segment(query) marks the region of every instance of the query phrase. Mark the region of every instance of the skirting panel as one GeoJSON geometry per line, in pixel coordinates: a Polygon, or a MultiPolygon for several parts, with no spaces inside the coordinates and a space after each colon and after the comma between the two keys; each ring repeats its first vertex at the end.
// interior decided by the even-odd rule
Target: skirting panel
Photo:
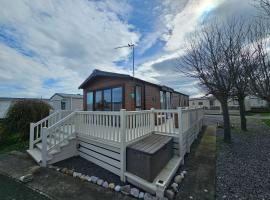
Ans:
{"type": "Polygon", "coordinates": [[[79,145],[78,150],[80,156],[93,163],[119,176],[120,176],[120,170],[121,166],[120,157],[120,149],[118,149],[109,145],[105,145],[104,143],[99,143],[95,141],[92,141],[88,139],[86,140],[83,138],[79,138],[78,143],[79,141],[79,145]]]}

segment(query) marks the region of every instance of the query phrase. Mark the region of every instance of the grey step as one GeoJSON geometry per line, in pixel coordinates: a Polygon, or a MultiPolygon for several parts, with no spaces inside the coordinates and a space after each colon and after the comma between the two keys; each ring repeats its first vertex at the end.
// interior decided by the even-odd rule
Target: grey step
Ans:
{"type": "MultiPolygon", "coordinates": [[[[38,148],[35,148],[31,150],[29,150],[31,149],[27,150],[27,152],[37,163],[40,163],[42,161],[42,157],[41,152],[38,148]]],[[[47,161],[48,161],[52,159],[52,155],[48,155],[47,161]]]]}
{"type": "MultiPolygon", "coordinates": [[[[61,152],[56,149],[54,149],[50,151],[49,154],[53,155],[54,154],[61,152]]],[[[36,143],[36,147],[41,151],[42,151],[42,143],[38,143],[37,145],[36,143]]],[[[49,147],[50,146],[47,146],[47,151],[49,147]]]]}

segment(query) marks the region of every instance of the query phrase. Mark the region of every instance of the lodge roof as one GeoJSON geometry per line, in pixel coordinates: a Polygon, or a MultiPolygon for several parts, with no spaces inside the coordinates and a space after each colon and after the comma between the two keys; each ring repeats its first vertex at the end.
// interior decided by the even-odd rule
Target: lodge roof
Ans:
{"type": "Polygon", "coordinates": [[[96,69],[90,74],[90,75],[79,87],[79,89],[84,89],[87,84],[92,80],[97,77],[107,77],[118,78],[135,79],[135,80],[143,82],[149,84],[153,85],[160,88],[160,89],[165,91],[174,92],[182,95],[189,96],[187,95],[182,93],[174,90],[174,89],[164,85],[155,84],[138,78],[130,76],[131,75],[117,73],[111,72],[103,71],[96,69]]]}
{"type": "Polygon", "coordinates": [[[62,97],[63,98],[81,98],[82,100],[83,96],[80,94],[72,94],[60,93],[56,93],[53,95],[52,96],[50,99],[52,99],[53,96],[57,95],[62,97]]]}

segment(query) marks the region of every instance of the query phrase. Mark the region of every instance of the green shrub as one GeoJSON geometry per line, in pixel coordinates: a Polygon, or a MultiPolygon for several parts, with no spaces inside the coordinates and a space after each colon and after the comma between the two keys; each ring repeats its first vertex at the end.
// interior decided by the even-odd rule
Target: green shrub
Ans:
{"type": "Polygon", "coordinates": [[[50,105],[40,100],[19,100],[14,103],[9,109],[7,114],[7,118],[4,120],[3,125],[3,132],[2,139],[9,138],[17,138],[21,140],[25,140],[29,139],[29,135],[30,123],[32,122],[36,122],[49,115],[50,105]]]}
{"type": "Polygon", "coordinates": [[[270,127],[270,119],[263,119],[262,121],[268,126],[270,127]]]}

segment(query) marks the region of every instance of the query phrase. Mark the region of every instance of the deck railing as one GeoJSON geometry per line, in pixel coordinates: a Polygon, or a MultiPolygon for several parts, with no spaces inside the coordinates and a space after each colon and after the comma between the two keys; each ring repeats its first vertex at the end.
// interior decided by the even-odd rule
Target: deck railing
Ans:
{"type": "MultiPolygon", "coordinates": [[[[59,149],[62,143],[68,138],[74,136],[82,137],[116,147],[120,150],[119,160],[120,164],[120,172],[121,180],[125,181],[126,150],[126,146],[152,133],[161,134],[165,134],[174,137],[174,143],[176,139],[179,152],[176,154],[183,158],[186,152],[189,152],[190,147],[202,126],[203,112],[202,108],[191,109],[185,108],[179,108],[174,110],[155,110],[155,109],[139,111],[127,111],[123,109],[117,112],[101,111],[75,111],[71,114],[63,118],[51,126],[45,126],[42,130],[42,157],[43,165],[46,165],[48,153],[54,149],[59,149]]],[[[40,122],[42,128],[44,122],[40,122]]],[[[41,138],[40,133],[39,136],[34,138],[41,138]]],[[[36,143],[37,139],[32,143],[36,143]]]]}
{"type": "Polygon", "coordinates": [[[147,135],[152,132],[153,132],[153,125],[152,121],[153,115],[153,111],[146,110],[144,111],[127,111],[125,114],[125,122],[126,124],[125,129],[126,127],[125,134],[125,142],[129,144],[130,143],[135,141],[147,135]]]}
{"type": "Polygon", "coordinates": [[[49,127],[43,127],[42,130],[42,163],[45,167],[46,165],[46,161],[49,153],[54,150],[60,150],[60,148],[61,144],[65,142],[68,138],[76,136],[75,133],[75,119],[77,118],[73,117],[77,114],[74,112],[60,120],[56,123],[49,127]]]}
{"type": "Polygon", "coordinates": [[[63,118],[72,113],[72,111],[62,110],[58,110],[60,111],[57,111],[39,121],[35,123],[30,123],[30,136],[29,145],[29,149],[33,149],[33,148],[35,144],[40,142],[42,137],[42,136],[41,132],[43,127],[49,127],[56,123],[63,118]]]}
{"type": "Polygon", "coordinates": [[[108,141],[116,142],[120,143],[120,112],[106,112],[92,111],[80,111],[76,112],[76,132],[80,135],[97,138],[100,139],[108,141]]]}

